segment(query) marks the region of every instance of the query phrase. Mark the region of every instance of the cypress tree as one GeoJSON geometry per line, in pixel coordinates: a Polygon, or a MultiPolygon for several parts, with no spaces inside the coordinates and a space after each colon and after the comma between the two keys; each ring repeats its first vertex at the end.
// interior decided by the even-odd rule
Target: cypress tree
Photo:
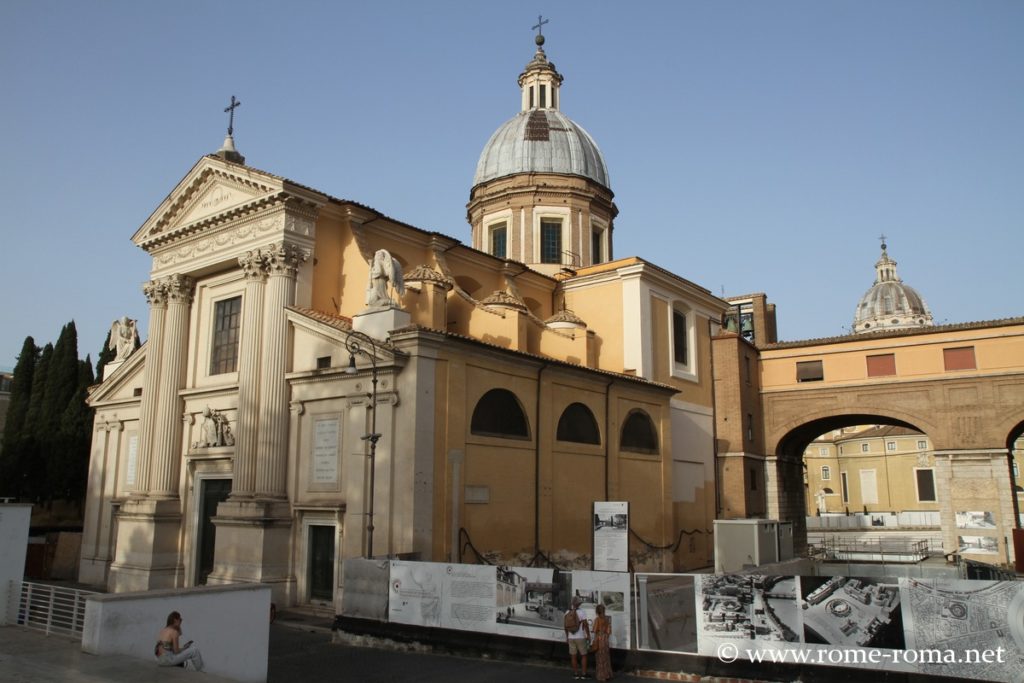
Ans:
{"type": "Polygon", "coordinates": [[[80,507],[86,493],[93,414],[93,410],[86,403],[89,388],[94,380],[91,359],[87,356],[86,361],[80,361],[76,391],[61,417],[59,448],[55,454],[56,470],[51,476],[52,495],[57,498],[73,502],[80,507]]]}
{"type": "Polygon", "coordinates": [[[42,455],[37,437],[40,430],[40,418],[54,347],[48,342],[43,348],[33,374],[29,405],[23,427],[16,472],[18,473],[17,495],[28,498],[36,502],[40,501],[45,490],[46,463],[42,455]]]}
{"type": "Polygon", "coordinates": [[[106,364],[114,359],[116,352],[114,349],[110,349],[109,346],[111,338],[111,333],[108,331],[102,347],[98,355],[95,376],[99,381],[102,381],[103,375],[103,370],[106,364]]]}
{"type": "Polygon", "coordinates": [[[44,498],[48,501],[62,498],[66,490],[71,455],[68,451],[70,445],[67,441],[67,434],[62,428],[62,419],[77,390],[79,382],[79,364],[77,346],[77,332],[73,321],[63,327],[54,349],[46,380],[45,392],[36,430],[36,437],[41,457],[45,461],[47,474],[44,498]]]}
{"type": "Polygon", "coordinates": [[[40,351],[36,346],[33,337],[29,336],[25,339],[14,370],[4,432],[3,443],[0,449],[0,495],[9,496],[22,495],[20,469],[23,458],[25,427],[31,396],[31,389],[40,351]]]}

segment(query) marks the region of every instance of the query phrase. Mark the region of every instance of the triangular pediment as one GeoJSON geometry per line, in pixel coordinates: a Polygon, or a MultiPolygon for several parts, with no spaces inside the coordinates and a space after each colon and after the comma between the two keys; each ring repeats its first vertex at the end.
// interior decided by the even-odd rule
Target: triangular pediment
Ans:
{"type": "Polygon", "coordinates": [[[129,402],[137,403],[140,399],[143,376],[148,348],[148,344],[144,344],[136,350],[125,360],[112,369],[107,367],[106,377],[99,383],[91,387],[87,400],[88,404],[93,407],[106,404],[129,402]]]}
{"type": "Polygon", "coordinates": [[[211,224],[227,219],[231,216],[281,194],[284,189],[284,180],[273,175],[209,156],[202,158],[177,185],[132,238],[133,242],[145,248],[156,243],[172,240],[176,237],[193,233],[211,224]]]}

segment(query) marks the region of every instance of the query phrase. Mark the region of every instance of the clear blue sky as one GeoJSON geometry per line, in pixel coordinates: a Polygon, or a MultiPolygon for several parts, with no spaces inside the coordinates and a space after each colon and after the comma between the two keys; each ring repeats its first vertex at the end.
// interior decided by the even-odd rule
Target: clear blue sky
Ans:
{"type": "Polygon", "coordinates": [[[546,52],[564,76],[562,110],[592,133],[606,157],[617,202],[616,256],[640,255],[721,295],[765,291],[778,306],[780,337],[798,339],[842,334],[850,325],[856,302],[872,282],[880,232],[886,234],[901,277],[924,295],[939,322],[961,322],[1024,315],[1021,263],[1024,238],[1024,1],[680,2],[551,2],[534,6],[489,2],[127,2],[6,0],[0,7],[0,203],[2,218],[0,366],[12,367],[25,335],[52,342],[67,319],[77,320],[81,353],[96,353],[112,320],[127,313],[146,327],[148,313],[141,289],[151,260],[128,239],[199,157],[220,147],[227,123],[223,110],[232,94],[244,102],[236,117],[235,141],[251,165],[469,242],[465,207],[478,155],[491,133],[520,107],[516,78],[534,51],[532,26],[539,12],[548,17],[546,52]]]}

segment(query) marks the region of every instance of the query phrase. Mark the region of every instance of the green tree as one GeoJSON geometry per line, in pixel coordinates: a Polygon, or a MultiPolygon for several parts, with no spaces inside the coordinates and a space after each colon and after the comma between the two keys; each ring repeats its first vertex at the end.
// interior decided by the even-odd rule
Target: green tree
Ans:
{"type": "Polygon", "coordinates": [[[111,337],[110,331],[108,331],[102,347],[98,355],[95,374],[95,378],[102,382],[103,376],[103,370],[107,363],[113,360],[116,355],[116,350],[109,348],[111,337]]]}
{"type": "Polygon", "coordinates": [[[31,390],[40,352],[32,337],[28,335],[25,339],[14,370],[4,432],[3,443],[0,449],[0,495],[11,496],[22,496],[22,479],[21,475],[25,446],[24,442],[25,427],[31,396],[31,390]]]}
{"type": "Polygon", "coordinates": [[[52,459],[56,466],[50,478],[51,489],[53,497],[76,503],[80,509],[86,492],[93,419],[93,410],[87,406],[88,389],[94,381],[91,359],[87,356],[86,361],[79,361],[79,370],[76,390],[61,416],[57,451],[52,459]]]}
{"type": "Polygon", "coordinates": [[[22,432],[17,478],[19,482],[16,495],[38,502],[42,502],[45,491],[46,464],[40,448],[37,436],[42,429],[40,425],[42,409],[49,371],[54,352],[53,344],[47,343],[41,352],[33,374],[29,404],[22,432]]]}

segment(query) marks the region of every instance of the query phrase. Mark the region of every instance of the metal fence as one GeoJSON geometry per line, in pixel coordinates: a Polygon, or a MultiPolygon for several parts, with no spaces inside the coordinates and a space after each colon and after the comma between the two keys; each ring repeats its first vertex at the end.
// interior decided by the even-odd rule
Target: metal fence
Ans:
{"type": "Polygon", "coordinates": [[[44,632],[48,635],[54,633],[81,637],[83,629],[85,615],[86,597],[97,592],[67,588],[53,585],[27,582],[22,582],[18,597],[16,624],[23,627],[44,632]]]}

